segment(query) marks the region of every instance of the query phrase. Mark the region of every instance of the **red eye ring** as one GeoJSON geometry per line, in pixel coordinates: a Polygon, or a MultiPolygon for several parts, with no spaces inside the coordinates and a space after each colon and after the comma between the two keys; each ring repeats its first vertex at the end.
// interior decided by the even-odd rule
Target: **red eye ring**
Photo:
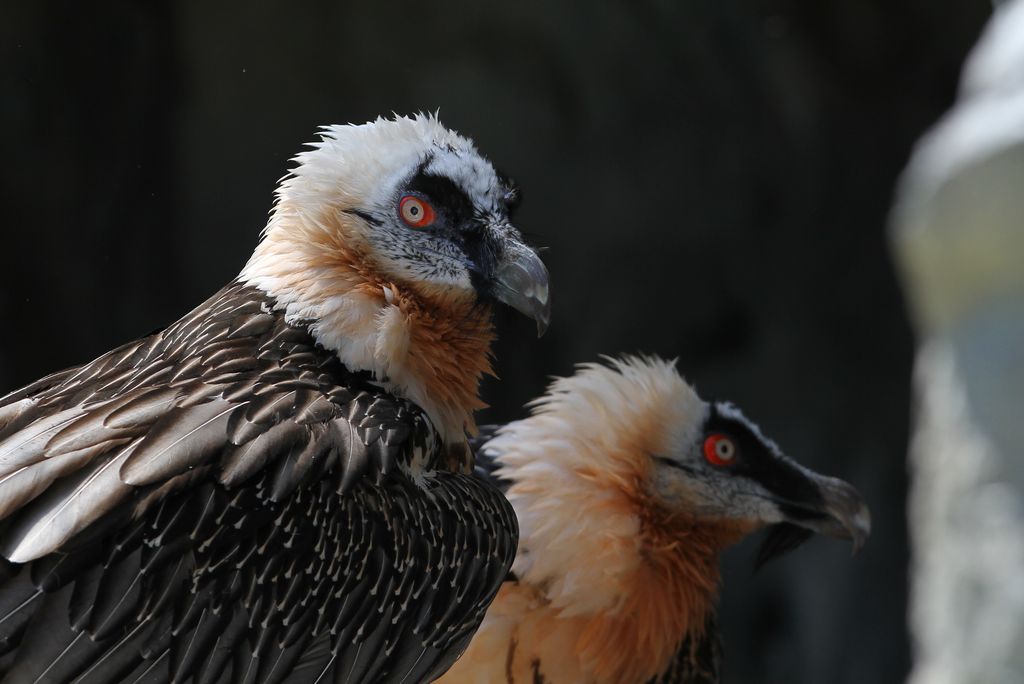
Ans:
{"type": "Polygon", "coordinates": [[[426,201],[413,195],[407,195],[402,197],[399,203],[399,214],[404,223],[413,228],[426,228],[433,224],[435,220],[435,212],[432,206],[426,201]]]}
{"type": "Polygon", "coordinates": [[[728,436],[721,434],[711,434],[704,442],[703,449],[706,460],[710,463],[717,466],[729,466],[736,462],[737,448],[734,441],[728,436]]]}

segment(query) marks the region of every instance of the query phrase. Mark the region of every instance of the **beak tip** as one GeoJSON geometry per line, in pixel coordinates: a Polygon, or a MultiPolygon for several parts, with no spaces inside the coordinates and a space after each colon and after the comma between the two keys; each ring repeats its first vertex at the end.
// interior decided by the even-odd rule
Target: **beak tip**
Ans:
{"type": "Polygon", "coordinates": [[[864,546],[871,534],[871,519],[870,512],[867,506],[853,488],[846,485],[855,497],[846,497],[846,505],[833,508],[830,513],[834,521],[834,536],[840,536],[849,540],[852,546],[851,557],[856,555],[864,546]]]}
{"type": "Polygon", "coordinates": [[[537,329],[537,335],[538,339],[542,337],[548,329],[550,323],[551,315],[550,299],[545,299],[543,308],[535,317],[537,329]]]}
{"type": "Polygon", "coordinates": [[[535,252],[524,248],[513,254],[497,271],[494,281],[496,299],[508,305],[535,320],[539,339],[546,331],[550,322],[551,310],[551,302],[549,288],[549,276],[546,268],[535,252]]]}
{"type": "Polygon", "coordinates": [[[848,526],[852,542],[852,555],[856,555],[865,544],[871,533],[871,519],[870,512],[867,506],[862,502],[859,508],[850,518],[848,526]]]}
{"type": "Polygon", "coordinates": [[[852,546],[852,555],[856,555],[865,545],[871,533],[871,517],[869,508],[860,493],[850,484],[836,478],[821,476],[814,474],[813,479],[817,484],[823,500],[817,509],[818,515],[817,519],[802,522],[794,521],[816,532],[832,537],[850,541],[852,546]]]}

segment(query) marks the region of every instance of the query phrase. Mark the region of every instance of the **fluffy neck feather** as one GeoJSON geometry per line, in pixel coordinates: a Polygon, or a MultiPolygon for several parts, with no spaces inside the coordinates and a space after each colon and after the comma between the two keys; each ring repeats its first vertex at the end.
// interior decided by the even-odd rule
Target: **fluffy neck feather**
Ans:
{"type": "Polygon", "coordinates": [[[471,295],[385,278],[374,266],[370,252],[351,222],[360,220],[329,206],[313,214],[303,212],[297,204],[282,196],[261,243],[240,275],[241,280],[270,294],[291,323],[306,324],[319,343],[336,353],[350,369],[372,371],[383,386],[423,407],[448,445],[463,445],[466,433],[475,434],[474,411],[484,406],[477,393],[482,374],[491,372],[490,351],[493,336],[490,307],[476,303],[471,295]]]}
{"type": "Polygon", "coordinates": [[[685,638],[689,637],[696,642],[704,636],[708,616],[715,608],[719,579],[718,560],[721,550],[741,538],[746,532],[737,524],[725,524],[712,526],[656,514],[641,523],[639,558],[635,568],[624,578],[621,604],[614,610],[578,619],[581,623],[577,649],[583,668],[598,682],[646,682],[664,671],[675,656],[685,638]]]}
{"type": "Polygon", "coordinates": [[[514,481],[508,492],[521,526],[520,551],[512,571],[542,596],[538,611],[548,611],[559,632],[572,631],[572,648],[586,682],[643,682],[663,671],[687,635],[700,637],[717,596],[719,552],[748,532],[740,522],[712,524],[666,510],[646,492],[652,454],[663,453],[683,438],[676,426],[693,424],[706,407],[669,364],[656,360],[628,359],[611,367],[589,366],[575,376],[555,382],[550,393],[536,403],[531,418],[511,424],[490,445],[504,466],[499,474],[514,481]]]}

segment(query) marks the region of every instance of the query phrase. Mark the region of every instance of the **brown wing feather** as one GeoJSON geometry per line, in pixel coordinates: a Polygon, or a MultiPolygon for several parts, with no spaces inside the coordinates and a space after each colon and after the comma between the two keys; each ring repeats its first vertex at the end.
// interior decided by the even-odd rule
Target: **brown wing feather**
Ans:
{"type": "Polygon", "coordinates": [[[113,351],[87,365],[60,373],[0,401],[0,550],[8,560],[0,560],[0,672],[7,669],[7,681],[196,681],[282,681],[293,672],[309,672],[331,681],[425,680],[446,669],[471,636],[511,563],[516,545],[515,514],[497,491],[472,477],[439,471],[443,449],[423,412],[349,371],[316,344],[305,330],[287,324],[258,292],[235,283],[166,330],[113,351]],[[414,478],[412,462],[424,464],[414,478]]]}

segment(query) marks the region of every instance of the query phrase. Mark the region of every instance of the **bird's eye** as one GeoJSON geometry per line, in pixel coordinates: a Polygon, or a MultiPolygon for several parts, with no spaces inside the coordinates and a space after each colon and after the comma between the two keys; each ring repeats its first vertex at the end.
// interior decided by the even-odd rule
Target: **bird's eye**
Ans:
{"type": "Polygon", "coordinates": [[[735,462],[737,451],[734,441],[728,436],[721,434],[713,434],[706,438],[703,448],[705,457],[708,462],[714,465],[721,466],[728,466],[735,462]]]}
{"type": "Polygon", "coordinates": [[[415,228],[426,228],[433,224],[435,219],[435,213],[433,208],[429,203],[424,200],[412,195],[406,195],[400,200],[399,207],[399,213],[403,221],[409,226],[415,228]]]}

